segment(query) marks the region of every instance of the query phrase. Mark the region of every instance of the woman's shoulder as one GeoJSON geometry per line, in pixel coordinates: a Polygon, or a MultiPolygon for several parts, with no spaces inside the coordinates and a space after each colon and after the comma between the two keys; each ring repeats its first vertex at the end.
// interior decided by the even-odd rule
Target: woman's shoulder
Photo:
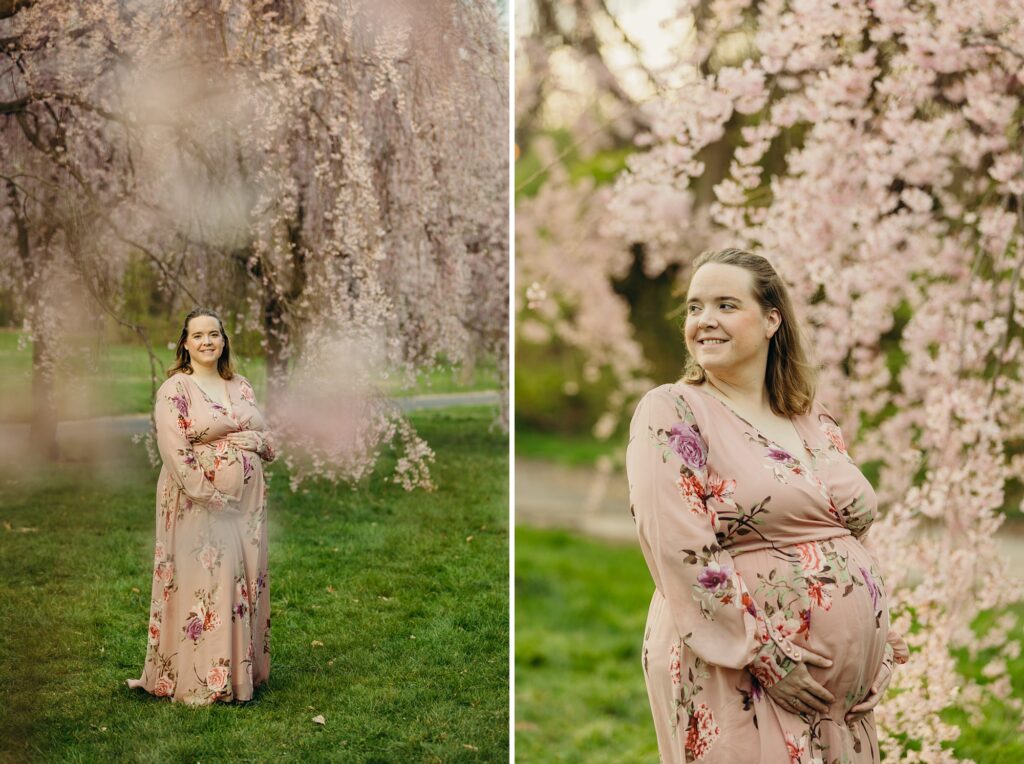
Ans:
{"type": "Polygon", "coordinates": [[[662,412],[666,415],[682,420],[702,419],[706,414],[704,395],[694,385],[683,382],[676,382],[663,384],[649,390],[641,399],[637,407],[638,412],[645,409],[654,412],[662,412]]]}
{"type": "Polygon", "coordinates": [[[177,371],[166,379],[161,384],[157,392],[158,396],[182,393],[187,394],[186,380],[189,375],[181,371],[177,371]]]}
{"type": "Polygon", "coordinates": [[[815,396],[808,410],[807,414],[814,422],[828,421],[838,426],[838,419],[832,413],[828,407],[823,403],[819,397],[815,396]]]}
{"type": "Polygon", "coordinates": [[[232,378],[231,382],[236,385],[242,396],[246,400],[250,402],[254,402],[255,390],[253,385],[249,379],[236,371],[232,378]]]}

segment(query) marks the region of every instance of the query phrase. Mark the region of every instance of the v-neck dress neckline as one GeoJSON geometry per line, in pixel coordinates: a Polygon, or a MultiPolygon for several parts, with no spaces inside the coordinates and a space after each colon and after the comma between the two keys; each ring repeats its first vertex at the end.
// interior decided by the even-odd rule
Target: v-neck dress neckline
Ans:
{"type": "Polygon", "coordinates": [[[213,399],[198,381],[193,378],[192,381],[209,403],[224,411],[230,417],[234,420],[235,416],[228,381],[218,377],[223,382],[226,399],[226,404],[213,399]]]}
{"type": "Polygon", "coordinates": [[[789,448],[767,435],[741,415],[731,406],[716,396],[695,385],[688,385],[703,395],[716,401],[734,416],[772,446],[789,455],[793,458],[806,470],[808,475],[816,475],[816,457],[808,445],[806,437],[797,423],[795,417],[788,417],[800,441],[806,456],[810,459],[810,464],[799,456],[793,454],[789,448]]]}

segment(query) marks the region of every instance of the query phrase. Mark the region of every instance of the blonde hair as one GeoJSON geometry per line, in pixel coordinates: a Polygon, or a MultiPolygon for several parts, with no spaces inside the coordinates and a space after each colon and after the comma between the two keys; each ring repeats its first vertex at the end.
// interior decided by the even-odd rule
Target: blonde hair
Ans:
{"type": "MultiPolygon", "coordinates": [[[[770,407],[774,413],[787,417],[807,413],[811,408],[815,396],[817,369],[809,360],[805,350],[804,339],[785,285],[771,264],[764,257],[740,249],[731,248],[704,252],[693,263],[693,274],[703,265],[714,263],[741,267],[752,274],[754,296],[765,313],[774,308],[780,312],[782,322],[770,339],[765,378],[770,407]]],[[[682,381],[689,384],[701,384],[707,380],[706,372],[692,356],[687,356],[682,381]]]]}

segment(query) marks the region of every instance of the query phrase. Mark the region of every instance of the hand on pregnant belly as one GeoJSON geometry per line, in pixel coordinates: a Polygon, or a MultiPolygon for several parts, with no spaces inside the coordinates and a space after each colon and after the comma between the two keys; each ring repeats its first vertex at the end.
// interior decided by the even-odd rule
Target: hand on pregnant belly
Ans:
{"type": "Polygon", "coordinates": [[[892,676],[892,665],[888,662],[883,662],[870,688],[867,696],[859,703],[851,708],[849,713],[845,716],[845,721],[850,725],[855,723],[871,712],[885,694],[892,676]]]}
{"type": "Polygon", "coordinates": [[[784,677],[766,690],[769,696],[783,709],[796,714],[818,711],[824,713],[835,700],[833,694],[813,678],[807,668],[807,664],[823,668],[832,667],[832,660],[805,647],[801,647],[805,659],[784,677]]]}

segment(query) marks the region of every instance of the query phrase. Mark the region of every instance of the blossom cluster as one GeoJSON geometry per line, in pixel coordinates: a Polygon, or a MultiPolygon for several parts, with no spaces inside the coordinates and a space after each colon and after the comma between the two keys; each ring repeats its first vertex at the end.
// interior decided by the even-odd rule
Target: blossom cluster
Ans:
{"type": "MultiPolygon", "coordinates": [[[[547,298],[516,306],[532,339],[541,340],[545,331],[575,342],[597,364],[617,364],[623,395],[611,405],[630,400],[645,364],[628,327],[629,306],[613,287],[641,247],[645,272],[651,279],[677,270],[684,286],[688,265],[701,250],[718,246],[743,246],[767,256],[787,283],[821,370],[818,395],[841,421],[852,458],[877,468],[881,515],[867,541],[883,564],[896,628],[907,634],[912,659],[895,672],[890,696],[878,709],[880,744],[887,758],[935,763],[956,760],[948,744],[959,732],[940,718],[941,710],[958,703],[977,714],[983,699],[995,695],[1016,706],[1004,670],[974,684],[959,677],[949,648],[973,642],[970,624],[978,612],[1020,599],[1020,583],[1011,579],[993,538],[1002,522],[1007,484],[1024,466],[1007,448],[1024,437],[1021,314],[1024,249],[1024,45],[1024,3],[1018,0],[839,3],[737,2],[688,4],[679,13],[692,33],[682,37],[656,95],[636,108],[634,149],[611,191],[570,182],[553,170],[536,197],[518,203],[518,277],[547,298]]],[[[1011,618],[984,636],[998,663],[1016,650],[1011,618]]]]}
{"type": "MultiPolygon", "coordinates": [[[[470,370],[482,359],[494,359],[504,380],[508,349],[507,52],[496,7],[490,0],[295,2],[144,4],[127,9],[121,0],[43,0],[17,5],[0,19],[7,76],[0,84],[0,174],[6,179],[0,203],[0,288],[13,297],[40,354],[36,374],[52,369],[69,327],[88,325],[64,307],[76,304],[96,325],[104,315],[156,343],[127,317],[126,303],[139,300],[138,270],[149,270],[169,316],[203,303],[224,309],[228,329],[260,336],[267,359],[270,411],[284,409],[295,364],[313,365],[320,339],[342,333],[359,354],[381,357],[373,372],[397,373],[409,383],[441,358],[470,370]]],[[[343,469],[307,460],[304,476],[363,474],[388,438],[399,448],[403,484],[429,484],[428,455],[400,411],[365,418],[370,448],[343,469]]],[[[310,452],[297,429],[284,453],[310,452]]],[[[154,356],[153,377],[162,376],[154,356]]]]}

